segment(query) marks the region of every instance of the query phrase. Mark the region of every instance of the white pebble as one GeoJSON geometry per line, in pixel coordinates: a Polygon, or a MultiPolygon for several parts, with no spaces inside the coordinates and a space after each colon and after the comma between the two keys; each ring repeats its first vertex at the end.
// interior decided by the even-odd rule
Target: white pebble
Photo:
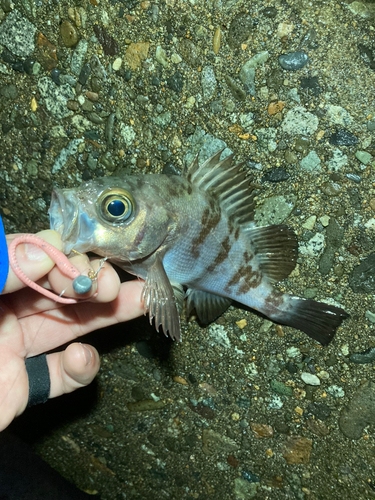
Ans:
{"type": "Polygon", "coordinates": [[[122,59],[120,58],[116,58],[113,63],[112,67],[114,71],[118,71],[121,67],[122,63],[122,59]]]}
{"type": "Polygon", "coordinates": [[[329,223],[330,219],[330,217],[326,215],[325,215],[321,217],[320,218],[319,220],[323,227],[327,227],[329,223]]]}
{"type": "Polygon", "coordinates": [[[303,372],[301,375],[301,379],[304,380],[302,381],[308,385],[315,386],[319,386],[320,384],[320,379],[315,375],[307,372],[303,372]]]}
{"type": "Polygon", "coordinates": [[[316,216],[311,216],[303,223],[302,227],[305,229],[309,230],[313,230],[316,220],[317,219],[316,216]]]}

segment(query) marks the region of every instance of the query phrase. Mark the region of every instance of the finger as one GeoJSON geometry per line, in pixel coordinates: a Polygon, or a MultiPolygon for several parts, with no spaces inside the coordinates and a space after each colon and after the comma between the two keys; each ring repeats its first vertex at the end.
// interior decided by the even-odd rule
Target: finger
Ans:
{"type": "Polygon", "coordinates": [[[47,361],[50,374],[51,387],[50,394],[50,399],[73,391],[90,384],[95,377],[100,367],[99,354],[95,348],[86,344],[75,343],[68,346],[65,351],[51,354],[47,356],[47,361]]]}
{"type": "Polygon", "coordinates": [[[28,378],[25,365],[24,360],[16,354],[9,348],[5,346],[0,346],[0,431],[6,428],[14,418],[22,413],[26,407],[28,399],[28,378]]]}
{"type": "MultiPolygon", "coordinates": [[[[48,275],[49,282],[46,277],[38,281],[39,285],[46,288],[50,288],[49,280],[52,282],[54,291],[59,295],[66,288],[64,295],[69,295],[69,292],[77,298],[84,300],[86,297],[94,292],[96,287],[97,295],[90,300],[97,302],[109,302],[115,299],[120,289],[120,281],[118,275],[112,266],[107,261],[97,275],[97,282],[91,293],[80,295],[75,293],[72,288],[72,281],[68,279],[55,267],[48,275]]],[[[10,294],[3,297],[4,302],[11,307],[18,319],[45,311],[62,308],[63,305],[43,296],[36,291],[26,288],[17,292],[17,294],[10,294]]],[[[97,271],[100,265],[100,259],[94,258],[90,264],[93,271],[97,271]]],[[[84,262],[81,260],[80,268],[84,268],[84,262]]]]}
{"type": "Polygon", "coordinates": [[[122,283],[117,297],[114,301],[107,303],[96,303],[84,302],[25,317],[20,320],[23,333],[26,351],[30,357],[52,349],[92,331],[117,323],[133,319],[143,314],[143,303],[140,298],[143,287],[143,282],[135,280],[122,283]]]}
{"type": "MultiPolygon", "coordinates": [[[[20,244],[16,250],[16,257],[20,268],[32,281],[36,281],[45,275],[54,267],[54,263],[42,249],[34,245],[28,244],[20,244]]],[[[9,272],[5,286],[2,292],[4,294],[16,291],[26,286],[18,278],[10,266],[9,272]]],[[[62,244],[60,235],[56,231],[48,230],[37,233],[38,236],[60,250],[62,249],[62,244]]],[[[16,234],[14,235],[8,235],[6,237],[8,245],[17,237],[23,234],[16,234]]]]}
{"type": "Polygon", "coordinates": [[[81,299],[87,299],[98,293],[93,300],[101,302],[109,302],[115,299],[119,291],[120,285],[120,280],[116,272],[110,264],[99,258],[94,258],[90,260],[87,256],[83,254],[72,257],[68,260],[79,270],[81,274],[86,276],[90,273],[96,274],[97,279],[93,281],[91,290],[85,294],[80,294],[76,293],[73,287],[73,281],[62,273],[57,267],[53,268],[48,277],[49,282],[54,291],[60,295],[63,291],[63,296],[81,299]]]}

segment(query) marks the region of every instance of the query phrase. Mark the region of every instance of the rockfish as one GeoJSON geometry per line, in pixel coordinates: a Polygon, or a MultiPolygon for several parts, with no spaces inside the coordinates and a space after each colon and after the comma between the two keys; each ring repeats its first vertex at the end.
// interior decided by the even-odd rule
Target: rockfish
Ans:
{"type": "Polygon", "coordinates": [[[69,254],[73,249],[82,253],[90,251],[107,258],[121,268],[145,281],[142,295],[145,313],[149,313],[151,323],[154,317],[156,329],[162,326],[164,333],[176,340],[180,339],[179,305],[187,298],[187,315],[194,311],[202,323],[207,324],[219,316],[235,301],[256,310],[276,322],[296,328],[325,345],[333,338],[336,329],[348,315],[343,309],[328,304],[300,298],[280,292],[272,283],[286,278],[295,267],[298,248],[297,240],[293,230],[284,225],[256,227],[253,221],[254,194],[241,164],[235,164],[231,155],[220,161],[220,151],[200,165],[196,158],[181,176],[160,174],[126,175],[96,179],[73,189],[57,189],[53,191],[50,211],[51,228],[61,233],[65,253],[69,254]]]}

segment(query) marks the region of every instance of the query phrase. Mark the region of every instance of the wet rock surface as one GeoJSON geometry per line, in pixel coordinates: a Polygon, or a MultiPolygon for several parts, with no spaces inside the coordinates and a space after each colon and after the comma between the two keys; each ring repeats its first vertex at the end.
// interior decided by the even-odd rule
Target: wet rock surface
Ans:
{"type": "Polygon", "coordinates": [[[269,2],[208,2],[169,0],[162,2],[69,2],[0,1],[0,210],[7,232],[35,232],[49,226],[47,213],[52,187],[67,187],[117,172],[179,174],[198,152],[201,162],[219,149],[234,153],[256,187],[256,224],[289,224],[298,235],[300,253],[295,271],[278,286],[295,295],[341,305],[351,314],[328,347],[323,348],[299,331],[273,323],[245,309],[232,307],[207,329],[182,319],[183,343],[176,345],[153,330],[145,317],[84,339],[99,348],[103,367],[91,387],[31,409],[13,423],[13,430],[32,444],[37,453],[69,481],[103,500],[176,498],[189,500],[267,498],[271,500],[372,498],[375,477],[372,435],[374,422],[374,329],[375,158],[374,59],[371,43],[373,20],[370,2],[269,2]]]}

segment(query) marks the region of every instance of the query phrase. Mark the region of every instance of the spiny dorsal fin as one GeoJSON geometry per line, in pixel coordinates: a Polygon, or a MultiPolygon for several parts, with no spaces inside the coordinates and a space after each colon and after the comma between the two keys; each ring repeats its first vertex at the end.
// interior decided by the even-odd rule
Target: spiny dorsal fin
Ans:
{"type": "Polygon", "coordinates": [[[233,154],[229,155],[222,160],[219,159],[224,149],[221,149],[209,158],[201,165],[198,164],[198,154],[187,169],[187,177],[189,181],[201,189],[207,191],[219,201],[221,208],[225,211],[227,215],[240,224],[249,224],[253,219],[255,186],[250,184],[245,172],[241,169],[245,162],[235,164],[233,161],[233,154]]]}

